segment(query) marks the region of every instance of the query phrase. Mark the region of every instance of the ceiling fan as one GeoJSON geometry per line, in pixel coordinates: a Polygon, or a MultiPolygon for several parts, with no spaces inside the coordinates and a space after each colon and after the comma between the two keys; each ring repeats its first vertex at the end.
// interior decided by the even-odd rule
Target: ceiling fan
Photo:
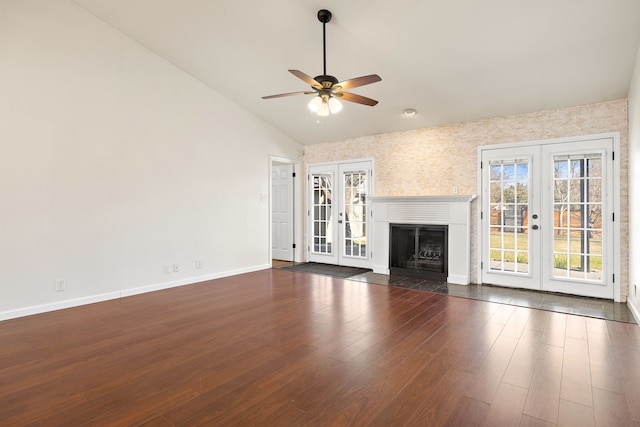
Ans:
{"type": "Polygon", "coordinates": [[[323,9],[318,11],[317,18],[323,25],[323,74],[313,78],[299,70],[287,70],[292,74],[311,86],[312,91],[301,91],[267,96],[263,96],[262,99],[268,99],[299,95],[307,95],[311,94],[316,95],[308,104],[310,110],[320,116],[327,116],[338,112],[343,108],[338,98],[347,101],[370,106],[374,106],[379,102],[363,96],[343,91],[350,89],[370,84],[381,81],[381,77],[375,74],[355,78],[339,82],[336,77],[327,74],[326,69],[326,33],[325,29],[326,23],[330,22],[332,14],[329,10],[323,9]]]}

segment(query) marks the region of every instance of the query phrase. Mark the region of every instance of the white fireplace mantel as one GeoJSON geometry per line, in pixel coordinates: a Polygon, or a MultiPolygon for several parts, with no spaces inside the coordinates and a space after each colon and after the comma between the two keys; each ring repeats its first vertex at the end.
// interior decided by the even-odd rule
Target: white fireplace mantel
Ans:
{"type": "Polygon", "coordinates": [[[371,197],[369,201],[372,207],[373,219],[373,240],[372,245],[374,273],[389,274],[389,224],[448,225],[448,275],[447,282],[466,285],[470,283],[470,225],[471,203],[478,197],[474,195],[459,196],[426,196],[404,197],[371,197]]]}

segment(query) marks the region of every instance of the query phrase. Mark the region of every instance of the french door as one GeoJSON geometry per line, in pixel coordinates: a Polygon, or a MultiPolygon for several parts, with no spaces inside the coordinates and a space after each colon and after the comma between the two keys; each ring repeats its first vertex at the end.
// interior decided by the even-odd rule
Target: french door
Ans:
{"type": "Polygon", "coordinates": [[[614,298],[613,156],[613,138],[604,138],[582,141],[541,144],[508,148],[481,149],[482,211],[482,282],[497,285],[558,292],[610,299],[614,298]]]}
{"type": "Polygon", "coordinates": [[[371,256],[368,241],[370,210],[367,197],[370,193],[372,161],[361,161],[357,162],[309,166],[308,183],[309,206],[308,215],[308,255],[308,261],[340,265],[369,268],[371,264],[371,256]]]}

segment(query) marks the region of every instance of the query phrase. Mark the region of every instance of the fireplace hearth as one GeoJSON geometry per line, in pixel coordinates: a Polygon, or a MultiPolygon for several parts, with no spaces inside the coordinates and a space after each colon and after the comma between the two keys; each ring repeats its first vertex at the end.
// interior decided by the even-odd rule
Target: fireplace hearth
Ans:
{"type": "Polygon", "coordinates": [[[448,270],[448,225],[390,224],[389,236],[390,236],[389,258],[390,274],[393,275],[414,277],[435,280],[447,280],[448,270]]]}

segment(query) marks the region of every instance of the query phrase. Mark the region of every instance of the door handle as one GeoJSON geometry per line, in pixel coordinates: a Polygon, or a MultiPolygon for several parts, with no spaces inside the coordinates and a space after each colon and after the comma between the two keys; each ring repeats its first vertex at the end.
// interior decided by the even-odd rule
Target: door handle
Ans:
{"type": "Polygon", "coordinates": [[[341,224],[343,223],[343,220],[338,220],[338,223],[341,224]]]}
{"type": "Polygon", "coordinates": [[[533,225],[532,228],[534,230],[538,230],[539,228],[539,226],[537,225],[533,225]]]}

